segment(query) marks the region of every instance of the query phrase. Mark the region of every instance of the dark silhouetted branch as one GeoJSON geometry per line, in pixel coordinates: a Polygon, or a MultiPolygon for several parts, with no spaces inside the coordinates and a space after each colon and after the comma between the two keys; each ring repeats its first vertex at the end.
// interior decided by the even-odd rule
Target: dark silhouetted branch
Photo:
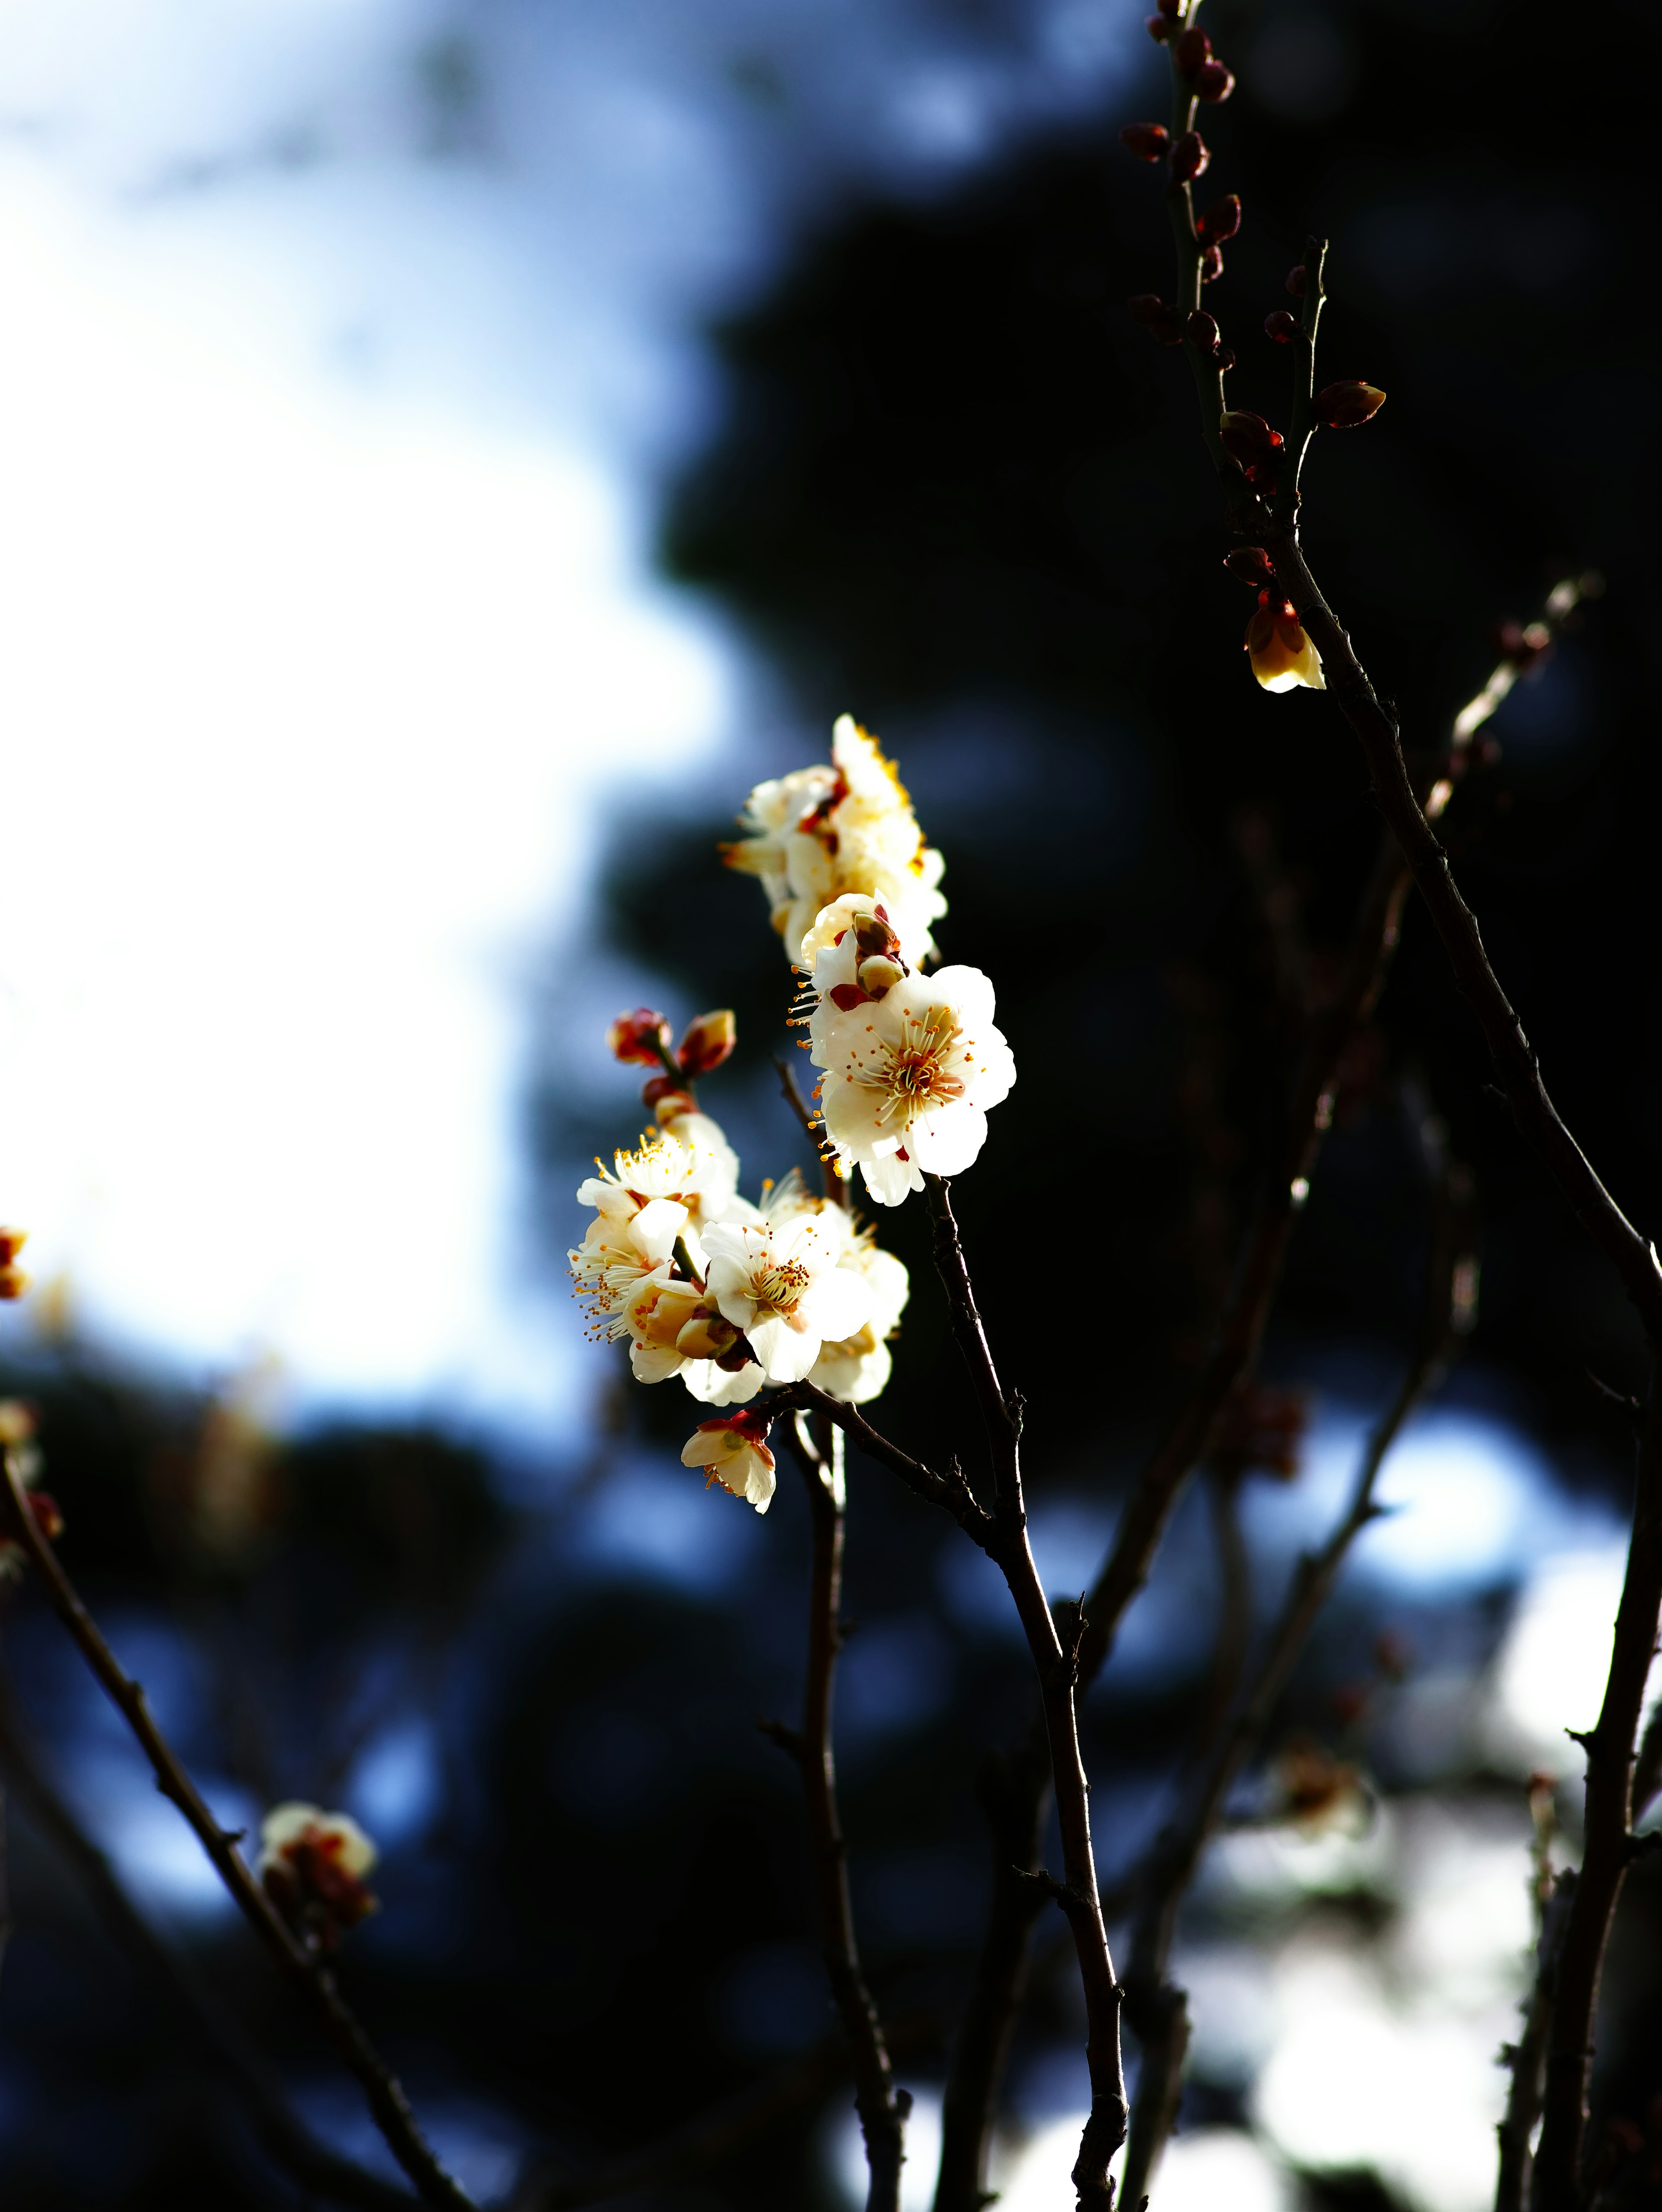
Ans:
{"type": "Polygon", "coordinates": [[[1500,2154],[1495,2212],[1529,2212],[1532,2136],[1541,2112],[1543,2077],[1555,1992],[1559,1961],[1577,1879],[1573,1869],[1559,1873],[1542,1911],[1534,1979],[1525,2008],[1525,2024],[1518,2043],[1501,2054],[1511,2075],[1505,2113],[1498,2127],[1500,2154]]]}
{"type": "Polygon", "coordinates": [[[1633,1816],[1637,1820],[1662,1788],[1662,1699],[1652,1710],[1635,1759],[1633,1793],[1633,1816]]]}
{"type": "Polygon", "coordinates": [[[813,1113],[803,1097],[790,1065],[776,1055],[772,1062],[780,1078],[781,1093],[812,1144],[820,1164],[824,1195],[843,1207],[849,1204],[849,1188],[838,1166],[835,1155],[825,1142],[813,1113]]]}
{"type": "Polygon", "coordinates": [[[196,1835],[225,1887],[272,1954],[312,2002],[338,2051],[359,2081],[376,2124],[422,2198],[431,2204],[472,2212],[471,2202],[444,2170],[421,2136],[401,2086],[376,2051],[324,1965],[295,1937],[240,1855],[238,1837],[222,1829],[157,1726],[141,1686],[127,1676],[85,1608],[30,1510],[9,1454],[0,1455],[4,1482],[0,1496],[9,1534],[21,1546],[37,1571],[50,1603],[149,1759],[161,1791],[174,1802],[196,1835]]]}

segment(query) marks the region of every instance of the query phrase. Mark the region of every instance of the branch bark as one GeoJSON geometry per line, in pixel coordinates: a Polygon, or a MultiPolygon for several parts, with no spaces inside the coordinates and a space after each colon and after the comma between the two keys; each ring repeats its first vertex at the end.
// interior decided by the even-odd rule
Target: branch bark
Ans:
{"type": "Polygon", "coordinates": [[[39,1575],[48,1601],[149,1759],[161,1791],[180,1809],[235,1903],[277,1960],[312,2003],[337,2051],[359,2081],[376,2124],[423,2201],[454,2212],[473,2212],[471,2201],[447,2174],[420,2134],[402,2086],[380,2057],[336,1986],[332,1973],[293,1935],[240,1856],[238,1835],[222,1830],[154,1720],[143,1690],[120,1667],[31,1514],[10,1454],[0,1455],[1,1502],[8,1533],[23,1549],[39,1575]]]}
{"type": "Polygon", "coordinates": [[[1559,1873],[1542,1912],[1535,1976],[1525,2008],[1525,2025],[1518,2044],[1506,2054],[1511,2076],[1505,2112],[1497,2130],[1501,2147],[1495,2212],[1529,2212],[1532,2134],[1541,2112],[1543,2075],[1556,1989],[1559,1960],[1573,1900],[1576,1878],[1573,1869],[1559,1873]]]}
{"type": "Polygon", "coordinates": [[[898,2212],[908,2094],[896,2089],[881,2022],[863,1974],[855,1935],[836,1784],[832,1718],[836,1662],[842,1644],[841,1601],[845,1504],[841,1431],[823,1421],[820,1441],[810,1437],[801,1415],[792,1416],[787,1440],[803,1476],[813,1535],[807,1662],[801,1730],[792,1740],[780,1739],[798,1765],[804,1790],[813,1849],[823,1959],[852,2057],[856,2101],[870,2176],[867,2212],[898,2212]]]}

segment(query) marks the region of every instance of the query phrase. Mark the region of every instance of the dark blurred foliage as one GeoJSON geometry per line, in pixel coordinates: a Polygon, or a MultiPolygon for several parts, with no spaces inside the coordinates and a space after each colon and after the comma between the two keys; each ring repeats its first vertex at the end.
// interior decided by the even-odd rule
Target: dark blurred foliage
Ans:
{"type": "MultiPolygon", "coordinates": [[[[949,200],[844,210],[773,289],[715,333],[726,416],[672,493],[665,556],[768,656],[799,728],[851,708],[898,758],[932,840],[946,848],[947,957],[984,966],[1021,1070],[983,1159],[958,1188],[977,1287],[1008,1378],[1026,1391],[1036,1502],[1076,1503],[1082,1577],[1106,1509],[1178,1400],[1224,1286],[1271,1125],[1286,1047],[1272,915],[1294,915],[1318,959],[1342,939],[1376,833],[1355,749],[1326,702],[1249,681],[1239,647],[1251,597],[1222,571],[1218,505],[1181,361],[1129,325],[1127,294],[1167,287],[1169,259],[1154,173],[1117,151],[1120,121],[1164,112],[1161,59],[1088,139],[1026,147],[949,200]]],[[[66,1558],[119,1644],[173,1653],[162,1716],[200,1771],[253,1809],[280,1795],[338,1802],[370,1747],[418,1727],[430,1804],[391,1841],[344,1977],[424,2118],[482,2191],[534,2148],[566,2168],[630,2150],[829,2042],[793,1774],[753,1725],[799,1696],[807,1517],[788,1481],[764,1524],[682,1474],[689,1404],[673,1389],[630,1392],[563,1484],[433,1435],[344,1431],[229,1451],[234,1504],[204,1505],[210,1413],[64,1359],[14,1379],[40,1404],[66,1558]]],[[[1312,564],[1409,735],[1434,740],[1492,665],[1492,625],[1529,617],[1554,577],[1595,565],[1601,601],[1494,726],[1499,763],[1464,787],[1449,818],[1460,875],[1568,1121],[1635,1217],[1658,1215],[1662,1061],[1654,981],[1653,345],[1635,295],[1647,264],[1654,194],[1641,131],[1615,107],[1612,76],[1647,81],[1658,62],[1655,18],[1629,1],[1595,17],[1487,0],[1210,0],[1207,22],[1242,88],[1208,118],[1202,198],[1237,189],[1246,219],[1209,301],[1242,362],[1236,402],[1283,416],[1285,358],[1259,332],[1309,226],[1331,234],[1324,365],[1385,386],[1389,404],[1366,431],[1323,437],[1307,477],[1312,564]]],[[[1472,1403],[1502,1407],[1548,1441],[1566,1476],[1619,1497],[1627,1444],[1586,1366],[1630,1387],[1638,1342],[1614,1285],[1484,1091],[1487,1071],[1414,907],[1294,1245],[1267,1371],[1383,1398],[1418,1322],[1427,1200],[1415,1121],[1433,1110],[1476,1173],[1484,1217],[1482,1320],[1461,1378],[1472,1403]]],[[[902,2022],[910,2075],[938,2079],[985,1886],[977,1758],[1024,1724],[1026,1668],[961,1539],[863,1467],[854,1468],[841,1753],[861,1935],[884,2012],[902,2022]]],[[[9,2207],[294,2205],[295,2186],[260,2160],[233,2100],[148,2023],[163,2016],[15,1802],[10,1863],[16,1926],[0,1985],[9,2207]]],[[[710,819],[636,807],[606,882],[618,950],[681,1011],[739,1011],[741,1058],[706,1086],[746,1155],[747,1187],[802,1152],[768,1066],[789,986],[754,889],[715,863],[743,791],[710,796],[710,819]]],[[[1161,1663],[1110,1672],[1086,1716],[1105,1881],[1114,1889],[1150,1834],[1164,1778],[1203,1692],[1212,1600],[1198,1499],[1148,1601],[1172,1649],[1161,1663]]],[[[1284,1723],[1336,1744],[1382,1624],[1422,1667],[1470,1674],[1494,1648],[1508,1602],[1397,1607],[1342,1590],[1289,1696],[1284,1723]]],[[[102,1834],[122,1818],[109,1792],[148,1790],[27,1590],[6,1601],[21,1723],[102,1834]]],[[[171,1928],[334,2138],[374,2154],[308,2027],[240,1930],[198,1915],[171,1928]]],[[[884,1220],[914,1293],[883,1425],[975,1464],[977,1438],[933,1295],[916,1208],[884,1220]]],[[[824,2197],[825,2078],[715,2174],[630,2203],[770,2210],[824,2197]]],[[[1652,1879],[1635,1883],[1611,1986],[1601,2106],[1643,2128],[1661,2048],[1652,1879]]],[[[590,1152],[638,1123],[625,1074],[608,1100],[557,1072],[533,1103],[561,1245],[576,1229],[569,1190],[590,1152]]],[[[1044,1951],[1014,2079],[1028,2115],[1068,2108],[1082,2087],[1065,1958],[1044,1951]]],[[[1437,1786],[1436,1753],[1385,1735],[1367,1755],[1382,1787],[1437,1786]]],[[[1366,2175],[1310,2181],[1309,2203],[1361,2210],[1391,2200],[1366,2175]]],[[[1200,2079],[1190,2118],[1239,2119],[1245,2082],[1200,2079]]]]}

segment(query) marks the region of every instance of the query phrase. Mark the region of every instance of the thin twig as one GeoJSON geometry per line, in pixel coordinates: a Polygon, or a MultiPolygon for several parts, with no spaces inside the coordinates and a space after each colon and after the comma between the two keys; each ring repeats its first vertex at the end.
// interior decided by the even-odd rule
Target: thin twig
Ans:
{"type": "Polygon", "coordinates": [[[1650,1713],[1635,1759],[1633,1790],[1633,1816],[1635,1820],[1644,1813],[1662,1786],[1662,1699],[1659,1699],[1650,1713]]]}
{"type": "Polygon", "coordinates": [[[773,1064],[780,1078],[781,1092],[810,1141],[819,1161],[825,1197],[845,1207],[850,1204],[850,1189],[838,1166],[835,1153],[824,1140],[815,1116],[802,1096],[790,1065],[782,1058],[774,1055],[773,1064]]]}
{"type": "Polygon", "coordinates": [[[1502,2053],[1510,2076],[1506,2111],[1497,2130],[1500,2148],[1495,2212],[1529,2212],[1532,2133],[1540,2117],[1543,2069],[1555,1992],[1559,1961],[1577,1879],[1574,1869],[1566,1869],[1558,1874],[1541,1916],[1535,1975],[1525,2008],[1525,2025],[1518,2043],[1502,2053]]]}
{"type": "Polygon", "coordinates": [[[106,1928],[154,1984],[204,2063],[224,2076],[245,2106],[266,2150],[309,2193],[363,2212],[409,2212],[416,2199],[332,2151],[312,2135],[294,2112],[263,2061],[249,2048],[239,2026],[137,1911],[100,1849],[88,1837],[52,1785],[17,1724],[7,1690],[0,1684],[0,1758],[15,1795],[58,1860],[78,1878],[106,1928]]]}
{"type": "Polygon", "coordinates": [[[812,1841],[822,1953],[835,2003],[843,2021],[855,2073],[855,2099],[870,2176],[867,2212],[898,2212],[905,2120],[911,2101],[907,2092],[897,2091],[882,2027],[859,1959],[837,1790],[832,1726],[835,1668],[843,1637],[840,1605],[846,1504],[841,1431],[819,1421],[820,1439],[810,1436],[803,1415],[790,1419],[785,1438],[803,1476],[813,1534],[807,1658],[801,1726],[788,1747],[802,1781],[812,1841]]]}
{"type": "Polygon", "coordinates": [[[328,1969],[294,1936],[240,1854],[238,1836],[222,1829],[159,1729],[140,1686],[127,1676],[82,1602],[31,1512],[10,1454],[0,1455],[7,1533],[27,1551],[51,1604],[149,1759],[161,1791],[174,1803],[196,1835],[228,1891],[278,1962],[312,2001],[335,2048],[360,2082],[378,2128],[424,2202],[472,2212],[471,2201],[444,2170],[422,2136],[401,2085],[374,2050],[359,2021],[343,1999],[328,1969]]]}
{"type": "Polygon", "coordinates": [[[1421,1338],[1397,1395],[1374,1430],[1360,1466],[1348,1507],[1321,1550],[1300,1560],[1251,1681],[1189,1793],[1189,1804],[1156,1845],[1145,1880],[1127,1978],[1127,2014],[1143,2046],[1123,2181],[1126,2203],[1141,2203],[1175,2118],[1188,2037],[1186,1999],[1166,1978],[1179,1908],[1235,1782],[1261,1744],[1290,1675],[1355,1539],[1378,1512],[1373,1496],[1381,1468],[1409,1416],[1444,1371],[1452,1347],[1473,1321],[1470,1185],[1462,1170],[1446,1173],[1439,1197],[1421,1338]]]}

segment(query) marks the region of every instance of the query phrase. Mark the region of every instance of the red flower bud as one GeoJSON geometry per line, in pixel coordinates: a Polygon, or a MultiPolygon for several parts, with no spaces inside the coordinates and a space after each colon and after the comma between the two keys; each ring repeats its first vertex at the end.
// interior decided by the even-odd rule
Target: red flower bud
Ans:
{"type": "Polygon", "coordinates": [[[643,1104],[649,1108],[655,1108],[661,1099],[669,1095],[685,1096],[682,1082],[665,1073],[661,1073],[648,1079],[642,1086],[642,1097],[643,1104]]]}
{"type": "Polygon", "coordinates": [[[607,1035],[608,1047],[619,1061],[655,1065],[661,1063],[661,1051],[667,1051],[670,1032],[667,1018],[653,1010],[642,1007],[619,1015],[610,1026],[607,1035]]]}
{"type": "Polygon", "coordinates": [[[1160,125],[1147,123],[1139,123],[1124,126],[1120,132],[1122,143],[1136,158],[1151,162],[1157,161],[1164,156],[1170,143],[1170,133],[1160,125]]]}
{"type": "Polygon", "coordinates": [[[1198,348],[1210,356],[1219,349],[1220,332],[1218,325],[1211,313],[1197,308],[1189,315],[1185,326],[1185,336],[1198,348]]]}
{"type": "Polygon", "coordinates": [[[1273,585],[1275,578],[1275,569],[1265,550],[1260,546],[1236,548],[1225,556],[1224,565],[1229,572],[1241,580],[1262,590],[1273,585]]]}
{"type": "Polygon", "coordinates": [[[1165,43],[1171,38],[1172,27],[1171,21],[1166,15],[1156,14],[1145,18],[1145,26],[1151,38],[1157,43],[1165,43]]]}
{"type": "Polygon", "coordinates": [[[1173,308],[1156,295],[1135,295],[1128,303],[1128,309],[1133,319],[1144,327],[1161,343],[1174,345],[1181,343],[1183,334],[1173,308]]]}
{"type": "Polygon", "coordinates": [[[1203,284],[1214,282],[1222,274],[1223,259],[1221,249],[1215,246],[1207,248],[1202,257],[1200,267],[1201,280],[1203,284]]]}
{"type": "Polygon", "coordinates": [[[1292,268],[1286,279],[1285,287],[1288,293],[1293,296],[1300,298],[1305,295],[1306,286],[1306,271],[1302,263],[1292,268]]]}
{"type": "Polygon", "coordinates": [[[1209,164],[1210,154],[1200,135],[1191,131],[1183,135],[1177,142],[1172,152],[1172,174],[1174,179],[1180,183],[1190,182],[1201,175],[1209,164]]]}
{"type": "Polygon", "coordinates": [[[1175,42],[1174,53],[1178,66],[1184,74],[1193,74],[1206,60],[1212,51],[1208,33],[1197,27],[1191,27],[1182,32],[1175,42]]]}
{"type": "Polygon", "coordinates": [[[1195,227],[1197,237],[1203,246],[1221,245],[1236,234],[1239,228],[1241,217],[1241,204],[1238,195],[1231,194],[1211,204],[1196,219],[1195,227]]]}
{"type": "Polygon", "coordinates": [[[678,1062],[685,1075],[694,1078],[719,1067],[732,1053],[736,1046],[736,1022],[732,1010],[720,1010],[697,1017],[685,1033],[678,1051],[678,1062]]]}
{"type": "Polygon", "coordinates": [[[1241,410],[1225,411],[1221,419],[1220,435],[1227,451],[1244,465],[1268,460],[1282,443],[1280,434],[1274,432],[1262,416],[1241,410]]]}
{"type": "Polygon", "coordinates": [[[1351,380],[1332,383],[1315,396],[1314,406],[1318,421],[1332,428],[1355,427],[1369,420],[1385,402],[1385,392],[1362,381],[1351,380]]]}
{"type": "Polygon", "coordinates": [[[1233,350],[1224,349],[1219,353],[1216,358],[1219,368],[1224,371],[1233,370],[1237,366],[1237,357],[1233,350]]]}
{"type": "Polygon", "coordinates": [[[1265,319],[1264,329],[1267,336],[1278,343],[1289,343],[1296,336],[1299,327],[1296,319],[1287,311],[1277,309],[1270,313],[1265,319]]]}
{"type": "Polygon", "coordinates": [[[1194,83],[1197,99],[1210,104],[1218,104],[1227,99],[1234,89],[1235,77],[1224,64],[1215,59],[1208,59],[1202,64],[1194,75],[1194,83]]]}
{"type": "Polygon", "coordinates": [[[1246,483],[1256,492],[1264,496],[1273,495],[1277,489],[1278,479],[1277,472],[1272,460],[1264,460],[1245,467],[1245,473],[1246,483]]]}
{"type": "Polygon", "coordinates": [[[1178,18],[1184,12],[1184,0],[1156,0],[1161,14],[1172,20],[1178,18]]]}

